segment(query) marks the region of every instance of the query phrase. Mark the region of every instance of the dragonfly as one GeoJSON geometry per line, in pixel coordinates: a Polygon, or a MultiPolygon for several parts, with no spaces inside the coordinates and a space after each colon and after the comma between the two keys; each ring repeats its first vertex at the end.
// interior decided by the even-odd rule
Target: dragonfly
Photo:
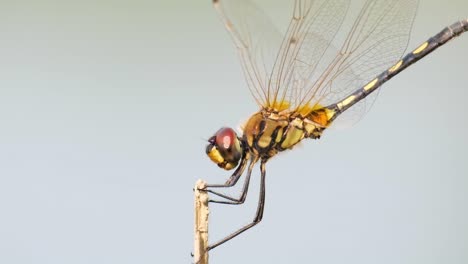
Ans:
{"type": "Polygon", "coordinates": [[[256,214],[251,222],[206,248],[210,250],[228,241],[256,225],[262,220],[265,202],[266,163],[278,153],[292,149],[304,139],[319,139],[325,130],[341,122],[355,123],[369,110],[381,86],[402,71],[457,36],[468,31],[468,19],[461,20],[445,28],[402,57],[407,47],[418,4],[418,0],[368,0],[364,2],[353,23],[344,24],[350,5],[350,0],[292,0],[292,12],[286,32],[281,34],[267,15],[250,0],[214,0],[213,4],[235,45],[249,90],[259,108],[242,127],[241,133],[236,133],[234,129],[227,127],[220,128],[208,141],[205,154],[223,170],[236,170],[223,184],[207,184],[205,190],[223,199],[209,201],[215,203],[238,205],[244,203],[248,192],[251,175],[255,165],[260,163],[260,191],[256,214]],[[240,196],[233,197],[214,190],[233,187],[245,172],[246,174],[240,196]],[[344,38],[338,38],[342,30],[344,38]]]}

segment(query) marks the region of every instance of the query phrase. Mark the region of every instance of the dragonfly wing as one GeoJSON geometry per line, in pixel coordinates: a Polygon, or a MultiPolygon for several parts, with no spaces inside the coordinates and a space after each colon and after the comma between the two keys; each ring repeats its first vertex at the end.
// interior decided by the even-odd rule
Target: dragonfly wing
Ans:
{"type": "MultiPolygon", "coordinates": [[[[339,102],[374,78],[380,73],[392,66],[403,54],[407,47],[411,30],[418,4],[418,0],[367,0],[363,7],[346,38],[339,52],[330,61],[326,70],[322,71],[318,78],[311,80],[310,86],[305,88],[306,94],[301,104],[302,108],[308,105],[327,105],[339,102]]],[[[378,90],[371,95],[357,103],[338,119],[336,123],[343,121],[349,125],[359,120],[369,109],[377,96],[378,90]]]]}
{"type": "MultiPolygon", "coordinates": [[[[247,0],[215,0],[214,5],[221,17],[237,48],[245,76],[250,90],[258,104],[262,107],[280,111],[284,110],[298,112],[305,116],[322,107],[338,102],[389,67],[401,57],[407,46],[410,32],[419,0],[367,0],[345,38],[340,49],[336,49],[332,44],[341,28],[349,6],[349,0],[295,0],[292,17],[288,29],[283,37],[264,13],[251,2],[247,0]]],[[[351,124],[359,120],[370,107],[377,94],[377,91],[354,106],[338,119],[351,124]]]]}
{"type": "Polygon", "coordinates": [[[292,17],[275,62],[268,91],[269,97],[269,106],[278,109],[283,107],[277,107],[287,104],[290,109],[295,109],[304,98],[306,90],[304,89],[309,83],[311,78],[320,68],[327,50],[331,47],[331,43],[341,26],[347,12],[349,5],[349,0],[325,0],[321,1],[305,0],[296,0],[294,4],[293,16],[292,17]]]}
{"type": "Polygon", "coordinates": [[[282,36],[272,22],[270,18],[259,9],[253,2],[246,0],[214,0],[213,3],[233,41],[237,49],[240,58],[243,71],[250,91],[259,106],[265,107],[268,103],[268,85],[274,62],[281,44],[282,36]]]}

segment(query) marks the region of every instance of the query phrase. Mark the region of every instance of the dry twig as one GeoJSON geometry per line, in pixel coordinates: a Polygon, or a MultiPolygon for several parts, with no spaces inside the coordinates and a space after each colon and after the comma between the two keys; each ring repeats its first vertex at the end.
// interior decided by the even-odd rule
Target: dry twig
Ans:
{"type": "Polygon", "coordinates": [[[195,186],[194,193],[194,205],[195,209],[194,234],[195,237],[194,242],[194,263],[199,264],[208,264],[208,251],[206,250],[208,246],[208,220],[209,216],[208,197],[208,193],[202,190],[206,184],[203,180],[198,180],[195,186]]]}

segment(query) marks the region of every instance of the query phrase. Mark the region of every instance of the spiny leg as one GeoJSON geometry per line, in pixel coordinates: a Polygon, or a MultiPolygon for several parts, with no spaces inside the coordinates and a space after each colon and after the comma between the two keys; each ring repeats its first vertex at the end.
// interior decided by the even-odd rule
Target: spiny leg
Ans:
{"type": "Polygon", "coordinates": [[[260,167],[261,171],[261,176],[260,191],[256,214],[252,222],[249,224],[239,229],[233,233],[229,235],[223,239],[212,245],[208,246],[207,250],[210,250],[230,240],[259,223],[262,219],[263,217],[265,198],[265,177],[266,173],[265,168],[265,164],[267,160],[262,160],[261,163],[260,167]]]}
{"type": "Polygon", "coordinates": [[[248,190],[250,183],[250,181],[252,170],[258,159],[256,158],[252,158],[249,165],[246,177],[241,194],[238,199],[218,192],[214,191],[208,189],[207,192],[211,193],[231,201],[229,201],[208,200],[210,201],[208,202],[223,204],[239,205],[244,203],[248,190]]]}

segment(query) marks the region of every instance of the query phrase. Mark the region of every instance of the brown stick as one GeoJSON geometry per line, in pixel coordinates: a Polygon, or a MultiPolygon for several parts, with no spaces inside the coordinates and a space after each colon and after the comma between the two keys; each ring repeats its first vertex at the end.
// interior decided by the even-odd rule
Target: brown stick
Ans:
{"type": "Polygon", "coordinates": [[[208,246],[208,222],[209,214],[208,199],[208,192],[200,190],[206,186],[206,183],[202,180],[198,180],[195,186],[194,193],[195,220],[194,233],[194,263],[199,264],[208,264],[208,251],[206,250],[208,246]]]}

